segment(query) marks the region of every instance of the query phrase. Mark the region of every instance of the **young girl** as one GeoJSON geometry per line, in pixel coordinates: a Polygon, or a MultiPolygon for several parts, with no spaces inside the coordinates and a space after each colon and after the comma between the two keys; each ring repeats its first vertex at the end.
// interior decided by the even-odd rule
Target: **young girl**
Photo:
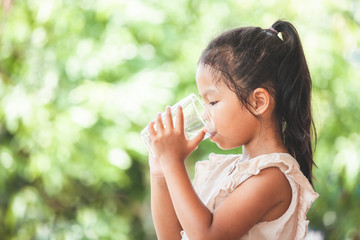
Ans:
{"type": "Polygon", "coordinates": [[[205,135],[206,130],[199,133],[195,138],[189,140],[184,137],[182,108],[178,108],[175,122],[173,122],[169,106],[165,112],[165,119],[163,124],[160,113],[155,120],[149,124],[150,139],[156,157],[149,159],[151,178],[151,201],[153,218],[158,239],[207,239],[303,239],[306,234],[309,221],[306,220],[306,214],[312,203],[319,195],[312,190],[312,168],[314,164],[311,139],[313,126],[310,103],[311,89],[311,79],[298,34],[293,25],[285,21],[278,21],[268,29],[253,27],[238,28],[224,33],[213,40],[203,52],[200,58],[196,76],[197,87],[215,126],[215,131],[210,133],[210,140],[214,142],[222,149],[230,149],[242,146],[242,155],[224,155],[210,154],[208,161],[201,161],[196,164],[196,174],[192,185],[187,173],[184,161],[197,147],[205,135]]]}

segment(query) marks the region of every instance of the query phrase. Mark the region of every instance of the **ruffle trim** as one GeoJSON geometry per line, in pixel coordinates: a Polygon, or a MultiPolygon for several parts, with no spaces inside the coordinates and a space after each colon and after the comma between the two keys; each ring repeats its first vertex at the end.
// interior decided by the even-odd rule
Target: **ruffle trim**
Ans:
{"type": "Polygon", "coordinates": [[[294,239],[304,239],[306,236],[308,230],[309,220],[306,219],[306,215],[311,206],[314,201],[318,198],[319,194],[315,192],[314,192],[309,183],[310,190],[305,188],[300,188],[299,198],[298,223],[297,227],[296,238],[294,239]]]}
{"type": "Polygon", "coordinates": [[[195,166],[195,170],[196,172],[195,177],[193,181],[193,184],[195,188],[195,190],[197,190],[198,182],[206,182],[209,177],[210,177],[212,172],[220,165],[229,162],[240,161],[238,160],[242,158],[242,155],[230,155],[232,154],[226,155],[224,155],[212,153],[210,154],[209,155],[209,160],[206,160],[198,161],[195,166]]]}

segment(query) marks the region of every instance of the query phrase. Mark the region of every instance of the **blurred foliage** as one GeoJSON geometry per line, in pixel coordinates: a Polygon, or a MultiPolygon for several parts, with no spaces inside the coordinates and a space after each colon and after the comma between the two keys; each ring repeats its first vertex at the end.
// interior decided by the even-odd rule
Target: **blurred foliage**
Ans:
{"type": "MultiPolygon", "coordinates": [[[[319,138],[315,157],[318,167],[314,172],[317,179],[314,187],[321,194],[309,212],[310,228],[319,231],[327,239],[360,239],[360,104],[360,72],[360,2],[356,0],[283,1],[275,0],[250,1],[182,0],[177,1],[141,0],[3,0],[0,18],[0,239],[155,239],[150,210],[147,153],[138,135],[141,129],[168,104],[172,104],[192,92],[196,92],[195,75],[197,58],[210,39],[225,30],[239,26],[254,25],[266,28],[279,18],[293,22],[301,36],[313,79],[314,90],[313,94],[314,112],[319,138]]],[[[205,159],[210,152],[222,153],[214,144],[204,141],[188,161],[190,167],[196,160],[205,159]]]]}

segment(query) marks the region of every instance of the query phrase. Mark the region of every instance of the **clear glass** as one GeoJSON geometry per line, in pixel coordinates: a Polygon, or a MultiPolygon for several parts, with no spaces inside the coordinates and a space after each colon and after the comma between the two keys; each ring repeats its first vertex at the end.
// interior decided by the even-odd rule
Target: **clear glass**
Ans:
{"type": "MultiPolygon", "coordinates": [[[[182,106],[184,118],[184,129],[185,135],[187,139],[191,139],[197,135],[200,131],[206,128],[208,131],[212,131],[214,125],[210,116],[207,112],[206,109],[200,99],[194,94],[190,94],[190,95],[181,100],[177,103],[171,107],[171,111],[173,119],[173,123],[176,124],[176,115],[178,106],[182,106]]],[[[146,147],[150,154],[154,155],[153,149],[152,149],[149,136],[148,127],[146,127],[142,130],[141,135],[142,139],[146,147]]],[[[207,132],[203,140],[207,139],[210,136],[207,132]]],[[[162,121],[164,121],[165,114],[162,112],[162,121]]]]}

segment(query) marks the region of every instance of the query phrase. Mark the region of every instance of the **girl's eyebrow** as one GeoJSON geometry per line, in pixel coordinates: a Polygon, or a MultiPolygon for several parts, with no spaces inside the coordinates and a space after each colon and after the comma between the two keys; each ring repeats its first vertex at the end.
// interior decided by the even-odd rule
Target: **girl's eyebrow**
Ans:
{"type": "Polygon", "coordinates": [[[216,89],[212,88],[207,88],[204,92],[200,93],[200,96],[202,96],[202,98],[206,98],[208,95],[217,93],[218,91],[216,89]]]}

